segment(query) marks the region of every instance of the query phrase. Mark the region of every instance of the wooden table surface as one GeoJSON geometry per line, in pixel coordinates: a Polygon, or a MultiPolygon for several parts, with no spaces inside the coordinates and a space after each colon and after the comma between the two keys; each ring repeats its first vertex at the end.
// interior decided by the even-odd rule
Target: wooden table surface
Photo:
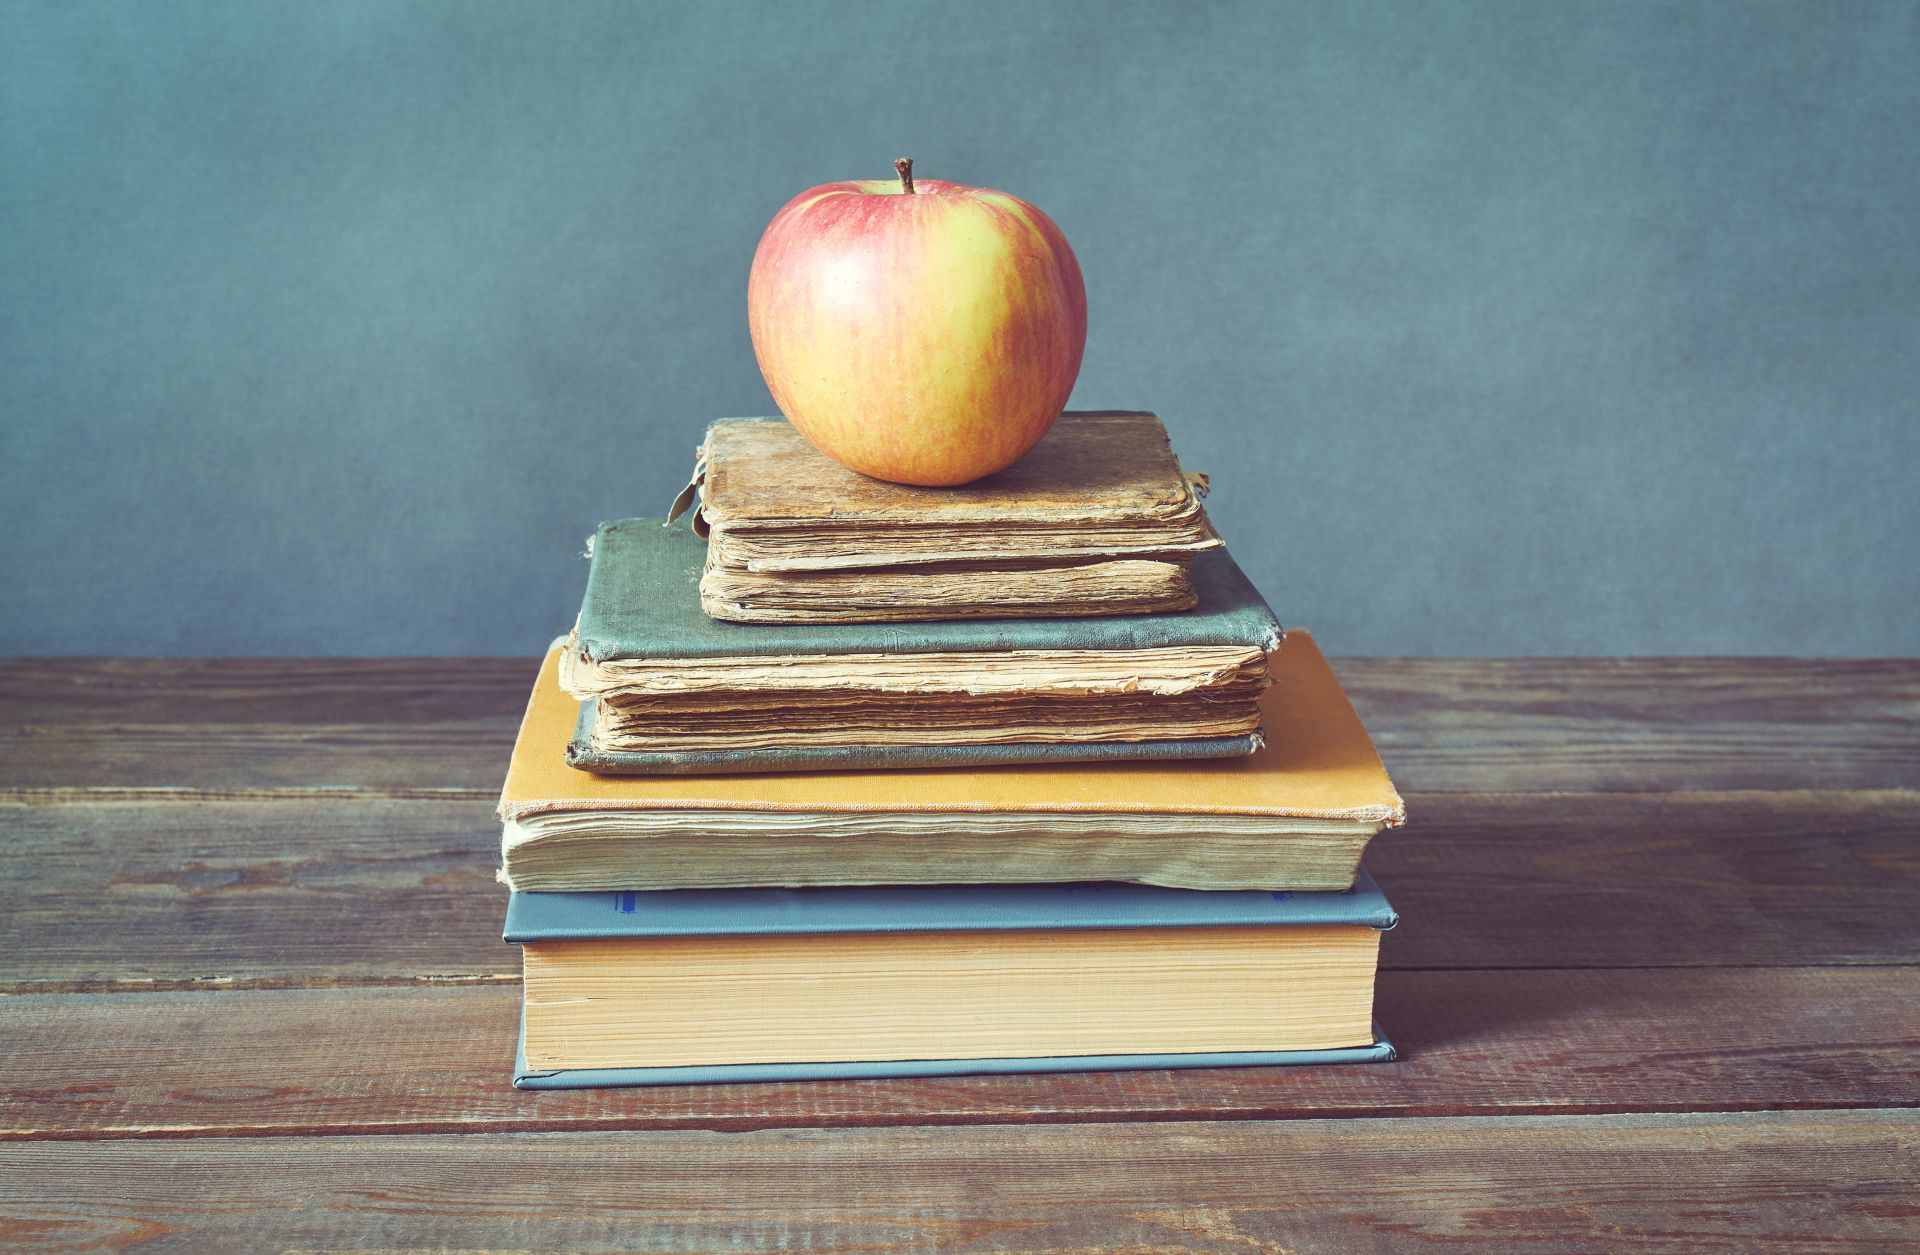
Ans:
{"type": "Polygon", "coordinates": [[[0,1249],[353,1250],[1563,1251],[1920,1251],[1920,662],[1699,660],[1352,660],[1336,663],[1410,805],[1411,825],[1379,839],[1369,861],[1404,917],[1384,943],[1377,1015],[1405,1056],[1388,1065],[523,1093],[510,1088],[518,954],[503,944],[492,802],[534,666],[532,660],[90,661],[0,663],[0,1249]]]}

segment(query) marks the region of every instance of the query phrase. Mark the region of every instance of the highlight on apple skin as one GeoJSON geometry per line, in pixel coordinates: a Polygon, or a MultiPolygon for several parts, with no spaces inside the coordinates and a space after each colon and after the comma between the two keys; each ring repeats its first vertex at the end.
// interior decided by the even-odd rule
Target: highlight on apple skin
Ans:
{"type": "Polygon", "coordinates": [[[1080,369],[1087,328],[1085,288],[1076,257],[1060,229],[1039,208],[1003,192],[936,181],[913,181],[910,159],[899,160],[899,179],[834,182],[809,189],[782,208],[763,234],[752,264],[748,298],[750,332],[759,366],[782,413],[822,452],[862,474],[907,485],[962,485],[1011,465],[1039,442],[1065,407],[1080,369]]]}

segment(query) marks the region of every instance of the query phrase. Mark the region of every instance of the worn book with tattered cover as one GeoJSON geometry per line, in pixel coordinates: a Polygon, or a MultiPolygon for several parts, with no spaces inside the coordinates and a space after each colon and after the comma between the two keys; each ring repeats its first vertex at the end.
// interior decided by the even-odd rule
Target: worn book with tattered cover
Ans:
{"type": "Polygon", "coordinates": [[[582,611],[561,662],[561,685],[588,706],[568,759],[590,770],[633,773],[852,769],[1094,759],[1227,756],[1252,752],[1259,742],[1260,696],[1269,683],[1268,657],[1282,634],[1268,606],[1223,548],[1199,554],[1192,573],[1199,605],[1183,613],[1044,619],[974,619],[894,624],[733,624],[702,614],[695,591],[706,553],[698,536],[657,519],[605,523],[596,535],[582,611]]]}
{"type": "Polygon", "coordinates": [[[1043,617],[1168,612],[1192,608],[1198,599],[1188,574],[1194,556],[1221,546],[1199,503],[1205,480],[1182,471],[1159,419],[1148,413],[1101,412],[1064,414],[1040,443],[1011,468],[958,488],[913,487],[868,478],[824,456],[782,419],[729,419],[709,426],[694,474],[701,500],[695,523],[709,538],[700,602],[710,616],[739,623],[872,622],[984,617],[1043,617]]]}
{"type": "Polygon", "coordinates": [[[1118,884],[880,887],[830,889],[512,894],[505,937],[523,946],[523,1034],[514,1083],[529,1088],[785,1079],[1350,1062],[1393,1058],[1370,1018],[1380,935],[1397,916],[1365,872],[1346,893],[1207,893],[1118,884]]]}
{"type": "Polygon", "coordinates": [[[550,651],[531,696],[500,799],[502,880],[520,891],[769,887],[869,884],[1125,881],[1204,890],[1342,890],[1352,885],[1363,850],[1377,832],[1404,822],[1404,807],[1365,731],[1309,633],[1291,631],[1273,661],[1274,683],[1261,698],[1266,745],[1250,756],[1201,760],[732,775],[603,776],[568,766],[560,751],[575,731],[577,703],[557,685],[559,650],[550,651]]]}

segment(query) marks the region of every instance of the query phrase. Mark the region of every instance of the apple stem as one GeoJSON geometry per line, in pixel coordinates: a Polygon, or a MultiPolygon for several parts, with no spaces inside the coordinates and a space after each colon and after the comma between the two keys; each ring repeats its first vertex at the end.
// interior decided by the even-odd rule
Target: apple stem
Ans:
{"type": "Polygon", "coordinates": [[[916,193],[912,175],[913,160],[909,157],[900,157],[894,161],[894,166],[899,176],[904,194],[911,195],[916,193]]]}

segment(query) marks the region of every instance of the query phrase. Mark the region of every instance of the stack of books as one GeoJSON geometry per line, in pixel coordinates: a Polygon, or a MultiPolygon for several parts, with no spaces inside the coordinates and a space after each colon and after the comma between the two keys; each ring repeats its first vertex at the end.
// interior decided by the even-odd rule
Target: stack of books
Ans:
{"type": "Polygon", "coordinates": [[[500,804],[508,939],[524,949],[520,1087],[1350,1061],[1393,1057],[1370,1017],[1379,935],[1396,917],[1359,863],[1372,836],[1404,821],[1403,804],[1310,634],[1283,631],[1200,509],[1204,480],[1184,474],[1152,414],[1068,414],[1021,464],[964,489],[911,489],[862,478],[817,454],[781,421],[731,420],[710,427],[695,470],[701,505],[690,526],[645,518],[602,525],[595,537],[577,626],[546,657],[520,732],[500,804]]]}

